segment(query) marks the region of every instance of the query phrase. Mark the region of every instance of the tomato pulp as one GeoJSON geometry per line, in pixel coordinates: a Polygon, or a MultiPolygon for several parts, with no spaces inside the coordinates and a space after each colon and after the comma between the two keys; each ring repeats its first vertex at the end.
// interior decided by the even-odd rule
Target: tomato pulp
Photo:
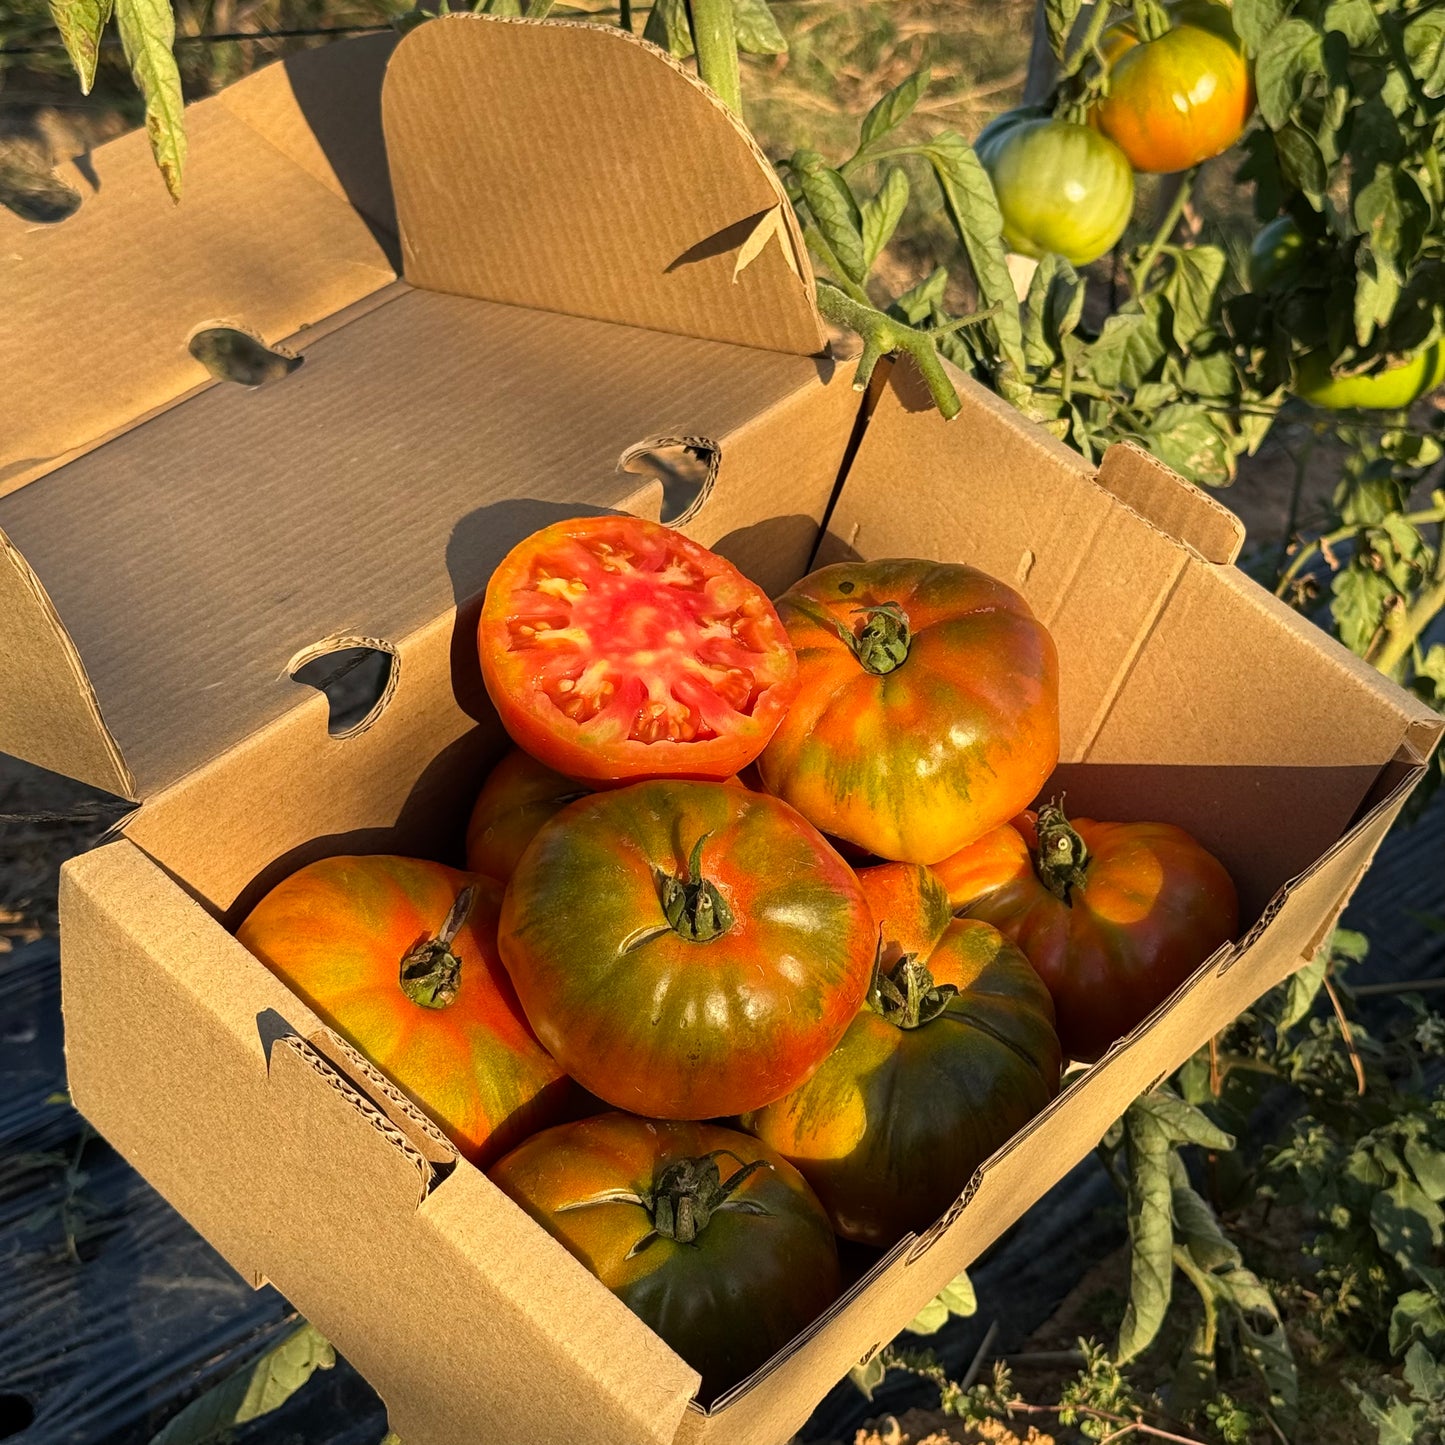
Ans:
{"type": "Polygon", "coordinates": [[[629,516],[599,516],[561,522],[540,530],[513,549],[495,571],[486,592],[479,628],[480,664],[489,695],[511,737],[543,764],[570,778],[605,786],[642,777],[673,776],[722,779],[738,772],[761,751],[796,690],[796,666],[786,635],[767,596],[726,561],[666,526],[629,516]]]}

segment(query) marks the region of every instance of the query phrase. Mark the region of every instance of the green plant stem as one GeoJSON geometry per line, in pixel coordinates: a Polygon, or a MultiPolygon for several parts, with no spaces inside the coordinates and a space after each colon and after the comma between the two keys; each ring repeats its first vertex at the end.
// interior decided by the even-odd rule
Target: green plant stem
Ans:
{"type": "MultiPolygon", "coordinates": [[[[810,250],[828,267],[835,279],[830,283],[843,292],[858,305],[871,308],[872,303],[865,289],[851,279],[820,230],[815,224],[805,223],[803,227],[804,240],[810,250]]],[[[820,285],[819,309],[823,310],[820,285]]]]}
{"type": "Polygon", "coordinates": [[[1177,226],[1191,195],[1199,170],[1197,166],[1184,174],[1180,181],[1172,203],[1156,231],[1139,264],[1131,273],[1131,279],[1136,296],[1144,294],[1149,276],[1160,253],[1177,226]]]}
{"type": "Polygon", "coordinates": [[[1082,68],[1089,56],[1095,52],[1113,8],[1111,0],[1096,0],[1088,27],[1075,50],[1062,59],[1059,80],[1066,80],[1077,74],[1082,68]]]}
{"type": "Polygon", "coordinates": [[[1301,448],[1295,459],[1295,471],[1286,525],[1274,571],[1277,580],[1281,577],[1289,562],[1288,548],[1297,528],[1300,501],[1308,467],[1318,440],[1318,433],[1312,433],[1310,438],[1301,448]]]}
{"type": "Polygon", "coordinates": [[[1204,1312],[1204,1325],[1203,1352],[1208,1358],[1213,1359],[1217,1342],[1217,1310],[1213,1289],[1205,1272],[1198,1267],[1185,1247],[1175,1244],[1172,1253],[1174,1264],[1189,1280],[1200,1297],[1204,1312]]]}
{"type": "Polygon", "coordinates": [[[700,76],[736,116],[742,114],[741,82],[736,38],[733,0],[687,0],[700,76]]]}
{"type": "Polygon", "coordinates": [[[962,408],[957,392],[943,367],[936,348],[936,336],[974,325],[995,314],[992,309],[957,319],[936,330],[916,329],[874,308],[864,296],[861,300],[850,290],[823,280],[818,286],[818,309],[826,319],[855,331],[864,343],[854,378],[854,390],[865,390],[877,362],[883,355],[902,352],[912,357],[925,381],[936,406],[945,419],[951,420],[962,408]]]}
{"type": "Polygon", "coordinates": [[[1438,614],[1445,610],[1445,537],[1438,551],[1430,585],[1420,592],[1407,608],[1398,608],[1387,615],[1380,645],[1367,656],[1367,660],[1387,676],[1399,680],[1406,660],[1418,639],[1438,614]]]}
{"type": "MultiPolygon", "coordinates": [[[[1289,585],[1312,557],[1326,547],[1332,547],[1370,529],[1370,524],[1348,524],[1303,544],[1280,579],[1275,589],[1276,595],[1283,597],[1289,589],[1289,585]]],[[[1445,505],[1405,515],[1402,519],[1406,524],[1417,527],[1432,524],[1445,523],[1445,505]]],[[[1437,556],[1436,574],[1441,567],[1437,556]]],[[[1440,552],[1445,556],[1445,545],[1440,552]]],[[[1438,604],[1434,611],[1441,610],[1438,604]]]]}

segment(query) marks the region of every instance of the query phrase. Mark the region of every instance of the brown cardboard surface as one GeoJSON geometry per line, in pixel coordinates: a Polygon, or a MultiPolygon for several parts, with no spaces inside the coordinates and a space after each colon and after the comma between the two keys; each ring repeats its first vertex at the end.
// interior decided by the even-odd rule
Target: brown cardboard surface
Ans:
{"type": "MultiPolygon", "coordinates": [[[[6,378],[6,423],[0,431],[0,496],[43,473],[62,459],[211,378],[186,349],[193,332],[213,323],[237,324],[273,344],[393,280],[394,271],[369,227],[345,200],[257,134],[234,110],[253,81],[241,81],[230,103],[218,98],[188,108],[189,161],[184,204],[172,206],[141,130],[98,148],[87,160],[99,189],[78,172],[70,181],[86,198],[73,217],[54,226],[29,225],[0,207],[0,292],[5,296],[5,319],[0,331],[0,375],[6,378]]],[[[264,71],[254,83],[273,85],[264,71]]]]}
{"type": "MultiPolygon", "coordinates": [[[[733,472],[731,438],[791,399],[802,405],[832,368],[827,362],[403,288],[393,299],[306,345],[301,369],[256,391],[218,384],[0,502],[0,524],[43,582],[90,675],[103,717],[145,798],[279,717],[306,695],[287,675],[296,656],[323,639],[344,635],[399,641],[482,589],[492,566],[512,543],[547,520],[619,503],[638,489],[639,479],[618,467],[625,450],[645,438],[668,434],[712,437],[723,455],[713,493],[725,510],[733,472]],[[77,531],[73,518],[100,516],[106,527],[77,531]]],[[[793,491],[811,527],[827,502],[842,443],[793,471],[793,491]]],[[[21,728],[0,741],[22,754],[28,738],[21,728]]]]}
{"type": "Polygon", "coordinates": [[[377,1109],[332,1072],[298,1034],[318,1026],[304,1005],[124,839],[68,864],[63,884],[67,1048],[71,1086],[78,1105],[248,1278],[268,1277],[379,1387],[395,1428],[423,1445],[470,1439],[563,1439],[583,1445],[670,1441],[698,1378],[573,1259],[465,1162],[433,1187],[425,1158],[377,1109]],[[512,1388],[522,1360],[527,1364],[526,1389],[512,1388]],[[187,1126],[193,1116],[208,1120],[203,1132],[187,1126]]]}
{"type": "Polygon", "coordinates": [[[787,352],[818,353],[827,340],[813,303],[813,281],[799,227],[781,184],[750,136],[708,89],[661,51],[614,26],[458,14],[418,27],[397,47],[382,102],[407,278],[416,286],[787,352]],[[762,224],[772,236],[740,274],[739,251],[762,224]]]}
{"type": "Polygon", "coordinates": [[[1104,487],[1161,530],[1185,544],[1209,562],[1225,564],[1235,562],[1246,538],[1242,522],[1209,493],[1187,482],[1133,442],[1110,446],[1101,460],[1096,479],[1104,487]]]}

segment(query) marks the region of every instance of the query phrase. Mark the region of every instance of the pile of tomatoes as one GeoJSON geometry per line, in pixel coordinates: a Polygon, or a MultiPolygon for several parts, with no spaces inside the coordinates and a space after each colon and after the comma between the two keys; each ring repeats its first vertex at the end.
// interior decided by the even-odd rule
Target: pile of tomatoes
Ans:
{"type": "Polygon", "coordinates": [[[664,525],[612,515],[558,523],[519,543],[491,578],[478,631],[482,677],[516,748],[489,775],[470,819],[465,873],[434,862],[386,856],[325,858],[282,881],[241,926],[239,938],[441,1124],[459,1149],[699,1370],[709,1399],[743,1379],[819,1315],[842,1289],[836,1237],[881,1249],[937,1220],[985,1160],[1056,1095],[1063,1059],[1094,1060],[1238,930],[1234,888],[1221,865],[1177,827],[1068,820],[1056,804],[1028,812],[1059,758],[1058,658],[1050,635],[1015,591],[969,566],[914,560],[840,563],[809,574],[774,604],[728,562],[664,525]]]}
{"type": "Polygon", "coordinates": [[[1107,88],[1092,96],[1076,119],[1068,107],[1052,113],[1042,107],[1025,107],[1006,113],[988,126],[975,142],[978,157],[991,176],[1004,222],[1004,240],[1014,252],[1036,258],[1052,251],[1079,267],[1100,258],[1120,240],[1133,210],[1133,172],[1166,174],[1186,170],[1227,150],[1240,138],[1254,108],[1254,85],[1227,7],[1216,0],[1179,0],[1166,8],[1172,24],[1162,35],[1145,39],[1132,19],[1106,29],[1098,51],[1107,88]]]}

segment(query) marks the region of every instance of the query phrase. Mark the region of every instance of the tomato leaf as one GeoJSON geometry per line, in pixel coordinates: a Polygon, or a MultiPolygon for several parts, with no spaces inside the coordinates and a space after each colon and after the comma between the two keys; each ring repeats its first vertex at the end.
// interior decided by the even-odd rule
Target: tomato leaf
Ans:
{"type": "Polygon", "coordinates": [[[874,146],[903,122],[914,109],[931,82],[931,70],[924,68],[911,75],[883,96],[867,113],[861,125],[859,153],[874,146]]]}
{"type": "Polygon", "coordinates": [[[92,88],[98,61],[100,38],[112,14],[113,0],[49,0],[49,9],[71,62],[80,80],[82,94],[88,95],[92,88]]]}
{"type": "Polygon", "coordinates": [[[1362,48],[1380,39],[1379,25],[1370,4],[1370,0],[1330,0],[1323,13],[1321,27],[1327,33],[1339,33],[1349,46],[1362,48]]]}
{"type": "Polygon", "coordinates": [[[945,267],[939,266],[927,277],[917,283],[897,298],[889,309],[912,325],[918,325],[930,316],[936,306],[941,306],[949,278],[949,273],[945,267]]]}
{"type": "Polygon", "coordinates": [[[908,1332],[920,1335],[934,1334],[953,1316],[967,1317],[976,1313],[977,1303],[974,1288],[967,1274],[963,1272],[921,1310],[906,1328],[908,1332]]]}
{"type": "Polygon", "coordinates": [[[1116,1359],[1121,1366],[1140,1353],[1153,1341],[1163,1324],[1171,1297],[1173,1266],[1172,1195],[1168,1164],[1170,1144],[1169,1131],[1154,1113],[1136,1101],[1125,1114],[1128,1225],[1131,1247],[1129,1296],[1118,1339],[1116,1359]]]}
{"type": "Polygon", "coordinates": [[[907,205],[910,193],[908,177],[902,169],[895,167],[889,169],[877,194],[863,202],[860,209],[864,257],[864,273],[870,270],[895,231],[907,205]]]}
{"type": "Polygon", "coordinates": [[[857,203],[847,182],[838,171],[828,166],[819,152],[803,150],[792,155],[791,166],[798,179],[807,205],[822,235],[849,279],[860,283],[867,274],[861,215],[857,203]]]}
{"type": "Polygon", "coordinates": [[[1060,62],[1065,59],[1067,43],[1075,22],[1082,9],[1082,0],[1044,0],[1044,12],[1051,49],[1060,62]]]}
{"type": "Polygon", "coordinates": [[[1206,408],[1197,404],[1177,403],[1163,408],[1156,413],[1145,439],[1149,450],[1186,479],[1200,484],[1225,485],[1233,478],[1233,460],[1228,440],[1206,408]]]}
{"type": "Polygon", "coordinates": [[[1200,1268],[1209,1272],[1241,1263],[1239,1250],[1225,1235],[1213,1210],[1191,1185],[1182,1161],[1177,1154],[1171,1153],[1169,1160],[1171,1181],[1171,1207],[1176,1237],[1200,1268]]]}
{"type": "Polygon", "coordinates": [[[937,137],[926,150],[951,220],[967,254],[984,306],[999,306],[999,313],[986,324],[995,340],[1002,365],[994,380],[999,392],[1011,401],[1019,395],[1026,382],[1027,373],[1018,300],[1008,268],[1002,236],[1002,218],[991,181],[969,144],[958,134],[950,132],[937,137]]]}
{"type": "Polygon", "coordinates": [[[1376,1193],[1370,1207],[1370,1223],[1381,1249],[1402,1265],[1429,1264],[1432,1249],[1442,1242],[1445,1213],[1415,1181],[1400,1173],[1389,1188],[1376,1193]]]}
{"type": "Polygon", "coordinates": [[[1204,1113],[1167,1089],[1160,1088],[1139,1097],[1129,1108],[1137,1115],[1147,1115],[1157,1121],[1171,1143],[1192,1144],[1215,1150],[1230,1150],[1235,1146],[1234,1138],[1218,1126],[1204,1113]]]}
{"type": "Polygon", "coordinates": [[[686,59],[694,53],[694,42],[685,0],[655,0],[642,33],[645,39],[665,49],[677,59],[686,59]]]}
{"type": "Polygon", "coordinates": [[[1173,313],[1172,331],[1176,346],[1187,351],[1200,334],[1213,326],[1216,298],[1227,269],[1227,257],[1221,248],[1209,244],[1181,249],[1175,254],[1173,267],[1161,290],[1173,313]]]}
{"type": "Polygon", "coordinates": [[[1289,122],[1276,133],[1275,140],[1282,176],[1304,193],[1316,210],[1322,209],[1324,197],[1328,184],[1328,171],[1324,158],[1316,141],[1298,125],[1289,122]]]}
{"type": "Polygon", "coordinates": [[[871,1401],[874,1392],[883,1381],[888,1371],[881,1351],[864,1364],[852,1367],[849,1372],[849,1379],[865,1398],[871,1401]]]}
{"type": "Polygon", "coordinates": [[[186,147],[181,80],[173,52],[176,19],[169,0],[116,0],[115,14],[126,57],[145,102],[145,124],[152,151],[173,200],[180,200],[186,147]]]}
{"type": "Polygon", "coordinates": [[[775,18],[767,0],[733,0],[736,43],[739,50],[749,54],[774,55],[787,53],[788,43],[775,18]]]}
{"type": "Polygon", "coordinates": [[[1064,258],[1049,252],[1040,261],[1031,279],[1023,314],[1023,335],[1025,354],[1030,365],[1041,370],[1051,369],[1060,354],[1060,340],[1075,331],[1082,313],[1084,288],[1073,268],[1064,258]]]}
{"type": "Polygon", "coordinates": [[[1422,92],[1432,100],[1445,96],[1445,13],[1426,11],[1410,21],[1404,29],[1403,40],[1404,50],[1412,71],[1420,83],[1422,92]]]}
{"type": "Polygon", "coordinates": [[[1389,1328],[1389,1347],[1392,1353],[1398,1355],[1411,1340],[1435,1342],[1445,1339],[1445,1301],[1431,1289],[1408,1291],[1397,1298],[1392,1310],[1389,1328]]]}
{"type": "Polygon", "coordinates": [[[308,1323],[304,1323],[250,1365],[229,1376],[179,1412],[151,1440],[149,1445],[213,1445],[228,1439],[233,1427],[274,1411],[307,1383],[316,1369],[330,1369],[336,1361],[333,1347],[308,1323]]]}
{"type": "Polygon", "coordinates": [[[1210,1276],[1220,1299],[1230,1307],[1242,1351],[1267,1387],[1272,1412],[1286,1432],[1292,1429],[1298,1410],[1298,1374],[1287,1336],[1274,1299],[1255,1274],[1244,1267],[1237,1266],[1210,1276]]]}
{"type": "Polygon", "coordinates": [[[1322,949],[1313,959],[1289,978],[1285,1001],[1276,1030],[1282,1035],[1292,1029],[1309,1014],[1323,985],[1330,958],[1328,949],[1322,949]]]}
{"type": "Polygon", "coordinates": [[[1352,562],[1337,573],[1332,584],[1331,614],[1340,640],[1354,652],[1362,656],[1369,647],[1382,621],[1384,607],[1396,593],[1389,580],[1367,566],[1352,562]]]}
{"type": "Polygon", "coordinates": [[[1231,13],[1232,24],[1248,55],[1255,56],[1268,38],[1281,24],[1292,8],[1293,0],[1235,0],[1231,13]]]}
{"type": "Polygon", "coordinates": [[[1271,129],[1278,130],[1287,123],[1304,90],[1306,80],[1313,74],[1322,72],[1324,63],[1322,35],[1310,23],[1298,17],[1292,17],[1279,22],[1261,38],[1255,65],[1257,100],[1261,114],[1271,129]]]}
{"type": "Polygon", "coordinates": [[[1107,319],[1098,338],[1089,349],[1089,364],[1095,379],[1108,389],[1136,389],[1164,359],[1167,349],[1161,336],[1158,315],[1137,311],[1117,313],[1107,319]]]}

